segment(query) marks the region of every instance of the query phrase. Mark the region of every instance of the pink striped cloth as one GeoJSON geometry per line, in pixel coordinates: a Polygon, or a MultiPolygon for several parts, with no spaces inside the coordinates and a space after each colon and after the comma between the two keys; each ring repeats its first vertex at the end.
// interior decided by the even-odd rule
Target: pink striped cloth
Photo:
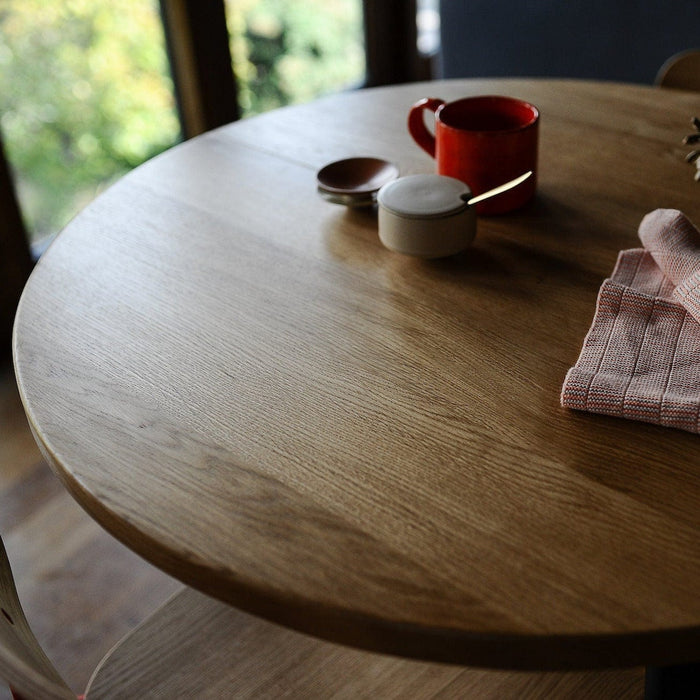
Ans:
{"type": "Polygon", "coordinates": [[[627,418],[700,433],[700,233],[682,213],[676,210],[656,210],[644,218],[638,231],[644,248],[621,251],[611,277],[602,283],[593,321],[576,364],[568,372],[562,388],[561,403],[564,407],[627,418]]]}

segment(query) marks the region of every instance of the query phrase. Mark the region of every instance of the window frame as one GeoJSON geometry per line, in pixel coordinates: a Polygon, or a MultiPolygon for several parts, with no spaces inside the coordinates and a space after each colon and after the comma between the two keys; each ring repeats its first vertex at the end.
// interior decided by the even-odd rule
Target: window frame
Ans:
{"type": "Polygon", "coordinates": [[[0,356],[4,356],[10,349],[10,342],[15,311],[23,288],[33,267],[27,235],[16,194],[11,169],[5,156],[1,135],[0,136],[0,279],[4,281],[0,287],[0,356]]]}

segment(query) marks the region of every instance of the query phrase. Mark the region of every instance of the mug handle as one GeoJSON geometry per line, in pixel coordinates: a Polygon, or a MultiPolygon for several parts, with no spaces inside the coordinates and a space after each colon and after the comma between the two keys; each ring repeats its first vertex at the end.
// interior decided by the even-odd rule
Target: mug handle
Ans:
{"type": "Polygon", "coordinates": [[[415,142],[433,158],[435,157],[435,136],[429,132],[425,124],[423,111],[426,110],[436,113],[441,106],[445,104],[445,101],[437,98],[423,98],[412,106],[409,112],[408,121],[408,129],[415,142]]]}

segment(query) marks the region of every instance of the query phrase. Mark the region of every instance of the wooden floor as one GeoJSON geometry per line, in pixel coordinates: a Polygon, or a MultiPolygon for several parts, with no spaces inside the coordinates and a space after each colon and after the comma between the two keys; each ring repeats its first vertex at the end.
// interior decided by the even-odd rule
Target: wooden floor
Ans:
{"type": "MultiPolygon", "coordinates": [[[[29,430],[16,387],[10,361],[0,363],[0,531],[12,563],[20,596],[31,625],[50,657],[75,691],[83,691],[94,667],[114,643],[172,593],[179,584],[132,553],[101,529],[71,498],[43,460],[29,430]]],[[[0,699],[10,698],[9,692],[0,682],[0,699]]]]}

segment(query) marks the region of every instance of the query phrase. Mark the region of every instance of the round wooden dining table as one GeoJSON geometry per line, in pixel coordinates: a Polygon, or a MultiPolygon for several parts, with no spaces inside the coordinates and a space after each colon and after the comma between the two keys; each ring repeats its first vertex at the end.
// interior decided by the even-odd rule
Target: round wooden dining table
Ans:
{"type": "Polygon", "coordinates": [[[610,274],[620,250],[640,246],[636,230],[647,211],[676,207],[700,222],[700,191],[682,141],[700,107],[698,94],[610,83],[506,79],[441,81],[354,91],[242,120],[183,143],[137,168],[104,192],[66,227],[37,264],[18,307],[13,345],[17,380],[31,426],[46,457],[71,494],[102,526],[149,561],[193,587],[255,614],[319,637],[380,652],[467,665],[522,669],[565,669],[690,663],[700,658],[700,436],[680,430],[561,408],[560,391],[590,326],[600,285],[610,274]],[[506,215],[478,218],[476,239],[467,251],[448,258],[422,261],[383,248],[373,207],[351,209],[326,201],[317,193],[316,172],[328,162],[354,156],[378,156],[396,164],[401,175],[434,172],[434,162],[412,142],[406,127],[408,109],[422,97],[455,98],[480,94],[510,95],[536,104],[541,114],[537,195],[526,207],[506,215]]]}

